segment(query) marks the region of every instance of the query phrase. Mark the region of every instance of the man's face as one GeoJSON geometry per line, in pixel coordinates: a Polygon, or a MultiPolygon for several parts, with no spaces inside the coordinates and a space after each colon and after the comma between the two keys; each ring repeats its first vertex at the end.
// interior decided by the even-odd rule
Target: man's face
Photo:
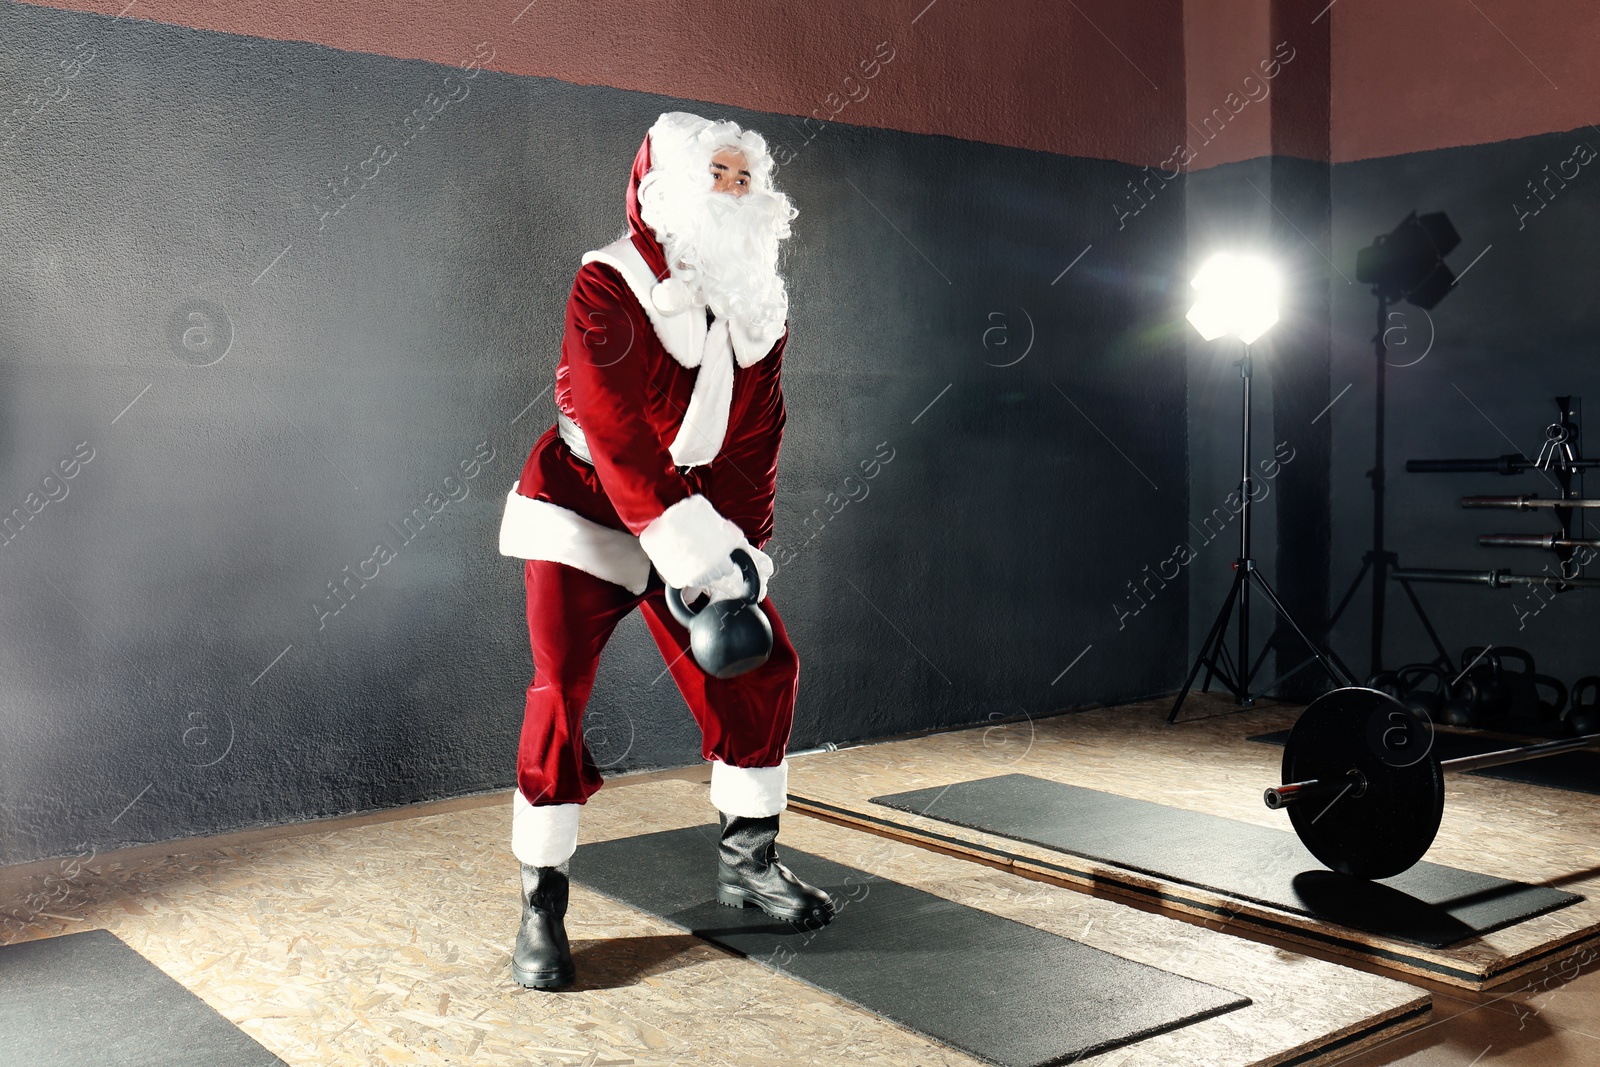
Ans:
{"type": "Polygon", "coordinates": [[[713,179],[712,192],[742,196],[749,192],[751,179],[746,158],[742,151],[729,147],[723,147],[713,154],[711,168],[713,179]]]}

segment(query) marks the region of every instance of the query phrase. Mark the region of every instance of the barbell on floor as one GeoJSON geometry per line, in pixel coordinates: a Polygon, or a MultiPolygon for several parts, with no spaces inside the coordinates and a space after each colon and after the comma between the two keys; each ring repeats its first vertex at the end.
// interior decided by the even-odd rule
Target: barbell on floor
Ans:
{"type": "Polygon", "coordinates": [[[1295,832],[1311,854],[1332,870],[1369,880],[1392,877],[1415,865],[1428,850],[1441,823],[1444,803],[1443,771],[1465,772],[1600,746],[1600,733],[1441,761],[1433,751],[1432,721],[1384,692],[1357,686],[1332,690],[1309,705],[1292,728],[1284,752],[1282,771],[1286,784],[1266,789],[1264,799],[1269,809],[1287,809],[1295,832]]]}

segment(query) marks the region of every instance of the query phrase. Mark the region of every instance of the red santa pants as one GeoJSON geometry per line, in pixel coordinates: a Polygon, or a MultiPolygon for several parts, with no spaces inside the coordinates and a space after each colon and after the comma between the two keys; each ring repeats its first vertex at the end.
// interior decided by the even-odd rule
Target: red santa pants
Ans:
{"type": "Polygon", "coordinates": [[[737,768],[770,768],[782,764],[790,735],[798,684],[798,658],[769,596],[759,604],[771,623],[774,640],[771,656],[761,667],[729,680],[705,674],[689,651],[689,632],[670,615],[659,578],[652,573],[650,585],[641,595],[565,564],[529,559],[525,563],[527,614],[535,673],[527,692],[518,756],[518,787],[531,805],[582,804],[602,786],[602,776],[582,737],[582,720],[603,648],[619,622],[638,605],[642,607],[647,625],[703,734],[702,757],[737,768]]]}

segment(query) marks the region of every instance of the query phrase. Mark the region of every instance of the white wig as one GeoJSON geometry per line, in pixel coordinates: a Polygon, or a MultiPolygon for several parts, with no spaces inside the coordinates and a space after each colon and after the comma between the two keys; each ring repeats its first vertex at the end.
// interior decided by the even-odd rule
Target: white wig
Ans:
{"type": "Polygon", "coordinates": [[[696,188],[709,189],[711,185],[710,169],[713,153],[724,147],[737,149],[745,155],[751,175],[751,192],[772,194],[771,177],[775,165],[763,136],[754,130],[744,131],[733,121],[716,122],[687,112],[664,112],[649,130],[651,170],[641,183],[641,198],[647,188],[661,182],[664,175],[692,181],[696,188]]]}

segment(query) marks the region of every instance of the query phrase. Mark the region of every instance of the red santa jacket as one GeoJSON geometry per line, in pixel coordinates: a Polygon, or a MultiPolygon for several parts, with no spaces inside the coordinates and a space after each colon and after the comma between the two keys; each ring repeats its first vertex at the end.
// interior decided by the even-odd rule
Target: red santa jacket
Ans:
{"type": "Polygon", "coordinates": [[[699,493],[757,549],[772,537],[777,458],[786,416],[779,379],[787,324],[759,335],[736,320],[711,323],[703,304],[680,308],[658,283],[670,277],[661,246],[640,215],[637,190],[650,165],[648,136],[635,159],[627,193],[628,237],[585,256],[569,297],[555,392],[559,421],[537,441],[507,499],[499,548],[505,555],[561,562],[642,593],[652,566],[637,536],[668,509],[699,493]]]}

